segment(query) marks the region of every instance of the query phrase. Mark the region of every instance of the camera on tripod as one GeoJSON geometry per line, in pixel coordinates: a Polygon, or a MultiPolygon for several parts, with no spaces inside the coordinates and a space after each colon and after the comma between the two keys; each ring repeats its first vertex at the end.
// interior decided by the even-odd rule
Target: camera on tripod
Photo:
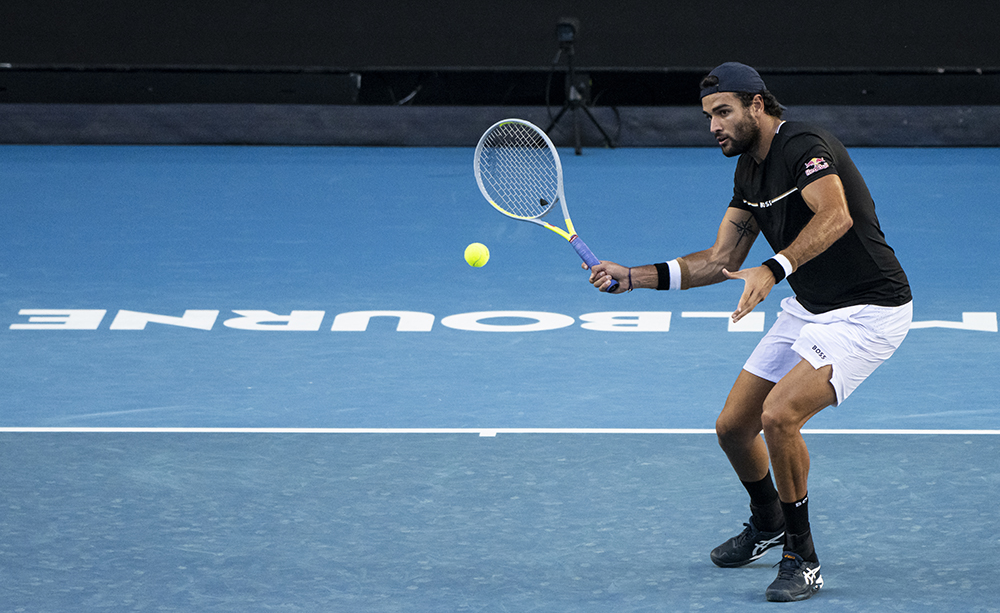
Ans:
{"type": "Polygon", "coordinates": [[[571,46],[575,41],[576,34],[580,27],[580,23],[578,19],[574,18],[560,18],[557,23],[556,30],[557,40],[561,47],[571,46]]]}
{"type": "Polygon", "coordinates": [[[552,120],[545,132],[549,133],[568,110],[572,116],[575,150],[576,154],[580,155],[582,151],[580,126],[576,111],[583,111],[591,122],[602,135],[608,147],[614,147],[610,138],[594,117],[588,107],[591,102],[591,80],[588,74],[575,72],[575,42],[580,29],[579,19],[568,17],[558,19],[556,26],[556,38],[559,45],[559,50],[554,65],[558,63],[562,56],[566,56],[567,68],[565,82],[565,100],[562,108],[552,120]]]}

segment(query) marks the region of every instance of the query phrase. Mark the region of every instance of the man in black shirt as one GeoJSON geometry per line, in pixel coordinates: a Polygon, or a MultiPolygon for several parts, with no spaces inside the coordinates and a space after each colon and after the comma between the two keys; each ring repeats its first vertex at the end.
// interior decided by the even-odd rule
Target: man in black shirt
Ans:
{"type": "Polygon", "coordinates": [[[628,268],[606,261],[591,270],[591,284],[606,292],[614,279],[620,282],[616,294],[639,288],[685,289],[739,278],[745,285],[732,319],[738,321],[765,299],[774,285],[786,278],[796,295],[782,301],[782,313],[746,362],[715,425],[720,444],[750,497],[751,517],[743,532],[710,552],[714,563],[723,567],[742,566],[762,556],[770,547],[784,546],[778,577],[765,591],[769,601],[803,600],[817,592],[823,583],[809,525],[807,482],[810,458],[800,430],[809,419],[825,407],[839,404],[900,345],[913,318],[908,280],[880,228],[871,194],[842,144],[825,130],[807,123],[782,121],[782,108],[754,69],[739,63],[726,63],[713,70],[702,82],[702,108],[725,156],[740,156],[735,174],[734,193],[712,248],[659,264],[628,268]],[[759,233],[763,233],[776,255],[759,266],[740,269],[759,233]]]}

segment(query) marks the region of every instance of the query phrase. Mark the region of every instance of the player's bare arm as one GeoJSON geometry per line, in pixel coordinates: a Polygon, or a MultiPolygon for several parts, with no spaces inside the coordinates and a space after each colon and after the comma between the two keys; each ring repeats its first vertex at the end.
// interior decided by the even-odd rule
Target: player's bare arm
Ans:
{"type": "MultiPolygon", "coordinates": [[[[814,258],[828,248],[848,231],[853,224],[840,178],[835,175],[829,175],[815,181],[802,190],[803,199],[814,215],[791,244],[781,252],[791,263],[793,271],[806,262],[814,258]]],[[[745,280],[744,291],[732,316],[734,321],[738,321],[765,299],[775,284],[774,274],[765,265],[734,272],[725,271],[726,278],[745,280]]]]}
{"type": "Polygon", "coordinates": [[[837,175],[829,175],[815,181],[801,191],[805,204],[816,214],[802,230],[794,241],[782,252],[792,263],[795,268],[816,257],[844,235],[853,226],[842,182],[837,175]]]}
{"type": "MultiPolygon", "coordinates": [[[[729,207],[720,225],[715,242],[709,249],[689,254],[678,259],[682,272],[682,284],[684,288],[709,285],[727,280],[722,271],[727,268],[735,270],[741,266],[759,233],[759,228],[749,212],[729,207]]],[[[615,294],[634,289],[647,288],[654,289],[659,286],[659,274],[654,264],[628,268],[613,262],[605,261],[592,269],[590,282],[604,292],[614,278],[620,284],[615,294]]]]}
{"type": "Polygon", "coordinates": [[[684,287],[700,287],[725,281],[724,269],[734,270],[739,268],[745,260],[755,240],[759,233],[759,229],[750,212],[734,208],[728,208],[719,228],[715,242],[711,248],[679,258],[684,275],[684,287]]]}

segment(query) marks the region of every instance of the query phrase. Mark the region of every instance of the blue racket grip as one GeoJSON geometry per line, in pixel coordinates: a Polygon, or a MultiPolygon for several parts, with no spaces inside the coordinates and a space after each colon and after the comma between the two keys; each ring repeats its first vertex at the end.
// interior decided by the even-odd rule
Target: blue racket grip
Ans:
{"type": "MultiPolygon", "coordinates": [[[[571,238],[570,243],[584,262],[590,267],[592,268],[600,263],[600,262],[586,244],[576,234],[571,238]]],[[[613,281],[606,291],[611,292],[618,287],[619,283],[615,280],[611,280],[613,281]]]]}

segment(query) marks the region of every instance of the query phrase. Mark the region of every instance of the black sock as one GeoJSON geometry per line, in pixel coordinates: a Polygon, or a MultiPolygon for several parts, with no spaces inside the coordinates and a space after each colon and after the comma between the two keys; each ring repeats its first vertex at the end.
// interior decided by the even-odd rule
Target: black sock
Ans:
{"type": "Polygon", "coordinates": [[[808,512],[808,495],[801,500],[791,503],[780,502],[780,505],[784,514],[785,522],[786,537],[784,549],[795,553],[807,561],[818,563],[811,535],[808,512]]]}
{"type": "Polygon", "coordinates": [[[763,479],[753,482],[741,481],[750,496],[750,506],[755,526],[760,530],[767,532],[773,532],[781,529],[784,522],[780,501],[772,480],[770,471],[763,479]]]}

